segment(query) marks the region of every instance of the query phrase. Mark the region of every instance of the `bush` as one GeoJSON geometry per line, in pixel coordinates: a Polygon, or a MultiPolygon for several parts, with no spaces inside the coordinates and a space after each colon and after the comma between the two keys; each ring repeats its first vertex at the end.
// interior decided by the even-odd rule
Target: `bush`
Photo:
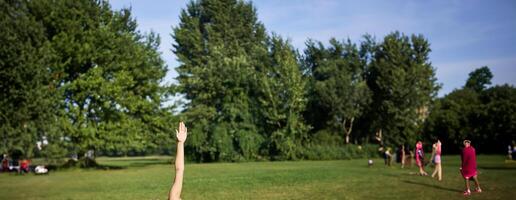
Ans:
{"type": "Polygon", "coordinates": [[[238,144],[238,148],[239,146],[240,153],[243,157],[244,160],[256,160],[261,158],[259,154],[260,147],[264,140],[263,136],[260,135],[255,132],[249,131],[238,131],[236,134],[236,141],[238,144]]]}
{"type": "Polygon", "coordinates": [[[311,160],[323,160],[346,159],[370,158],[374,158],[378,157],[378,145],[367,144],[365,145],[358,145],[350,144],[338,146],[336,145],[323,145],[317,144],[315,145],[311,145],[302,149],[300,157],[304,159],[311,160]]]}
{"type": "Polygon", "coordinates": [[[313,142],[313,144],[324,146],[338,146],[344,144],[344,140],[342,136],[336,134],[332,131],[324,129],[324,130],[317,131],[313,136],[312,140],[313,142]]]}

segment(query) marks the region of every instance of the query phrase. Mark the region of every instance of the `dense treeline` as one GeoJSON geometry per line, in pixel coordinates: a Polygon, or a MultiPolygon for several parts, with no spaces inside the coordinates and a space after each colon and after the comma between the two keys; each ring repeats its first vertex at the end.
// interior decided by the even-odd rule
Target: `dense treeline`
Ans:
{"type": "Polygon", "coordinates": [[[428,56],[430,50],[428,41],[421,35],[407,36],[397,32],[388,35],[380,42],[366,35],[363,42],[357,45],[349,41],[329,40],[329,47],[318,41],[309,40],[304,54],[299,55],[286,40],[276,35],[267,35],[265,29],[258,19],[251,3],[233,0],[223,1],[192,1],[180,15],[181,23],[174,30],[175,52],[181,64],[178,68],[179,92],[184,94],[188,101],[182,114],[190,124],[193,138],[188,145],[188,151],[201,161],[226,160],[243,160],[267,158],[276,159],[293,159],[309,157],[310,152],[322,146],[331,145],[338,151],[338,147],[350,143],[372,143],[377,138],[382,145],[393,145],[405,143],[414,143],[424,118],[419,110],[429,107],[438,89],[434,69],[430,64],[428,56]],[[370,133],[378,133],[377,137],[370,133]]]}
{"type": "Polygon", "coordinates": [[[173,51],[179,60],[177,86],[165,85],[162,81],[167,69],[158,51],[160,39],[155,33],[140,33],[129,9],[113,11],[107,2],[88,0],[70,1],[47,0],[43,1],[10,0],[1,2],[0,98],[1,152],[18,151],[29,157],[36,155],[51,158],[62,158],[73,154],[81,157],[90,150],[107,155],[139,155],[147,153],[168,153],[173,145],[173,127],[179,119],[186,120],[190,133],[186,148],[188,157],[201,162],[222,161],[306,159],[335,159],[374,156],[378,144],[393,147],[404,144],[413,145],[417,139],[432,140],[439,138],[450,152],[456,152],[462,139],[471,138],[481,152],[503,152],[505,145],[515,139],[516,115],[516,89],[510,85],[488,87],[492,75],[487,67],[472,72],[465,86],[441,98],[435,98],[439,87],[435,75],[435,69],[429,60],[430,44],[424,36],[392,32],[379,40],[367,34],[359,43],[333,38],[326,42],[308,39],[302,54],[288,40],[276,34],[270,34],[258,19],[256,10],[251,2],[236,0],[202,0],[189,2],[179,16],[181,23],[172,29],[173,51]],[[166,107],[163,103],[174,93],[183,96],[184,104],[166,107]],[[175,106],[183,109],[178,113],[171,112],[175,106]]]}
{"type": "Polygon", "coordinates": [[[468,138],[475,143],[477,151],[485,153],[505,153],[508,145],[513,145],[516,138],[516,88],[507,84],[488,87],[493,76],[488,67],[484,66],[475,70],[469,74],[469,78],[463,88],[457,89],[443,97],[437,100],[429,116],[424,128],[426,139],[434,139],[438,138],[447,142],[442,144],[451,153],[458,153],[463,138],[468,138]]]}

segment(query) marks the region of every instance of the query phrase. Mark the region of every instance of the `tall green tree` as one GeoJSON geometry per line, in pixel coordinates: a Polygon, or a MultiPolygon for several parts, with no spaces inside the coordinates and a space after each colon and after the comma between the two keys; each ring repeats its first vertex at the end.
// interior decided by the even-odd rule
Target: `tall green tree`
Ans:
{"type": "MultiPolygon", "coordinates": [[[[325,115],[326,122],[329,127],[341,134],[345,139],[345,143],[349,143],[351,134],[355,120],[360,117],[368,104],[370,100],[370,91],[364,78],[367,61],[363,59],[357,46],[348,39],[346,42],[340,42],[333,38],[329,42],[330,46],[327,48],[320,42],[308,41],[305,53],[305,63],[311,73],[313,98],[311,100],[313,112],[325,112],[320,114],[325,115]]],[[[314,120],[314,123],[322,123],[318,120],[314,120]]]]}
{"type": "Polygon", "coordinates": [[[305,123],[301,113],[305,110],[307,99],[306,94],[307,82],[304,78],[294,49],[290,44],[288,40],[285,40],[279,36],[273,35],[270,40],[269,45],[269,53],[270,61],[262,73],[259,90],[261,94],[259,94],[261,116],[264,117],[263,121],[266,128],[264,133],[269,142],[269,155],[275,158],[294,159],[298,158],[299,150],[302,149],[308,138],[307,133],[309,128],[305,123]]]}
{"type": "Polygon", "coordinates": [[[191,123],[192,138],[187,150],[195,156],[199,161],[224,160],[238,160],[251,155],[256,155],[260,147],[255,141],[260,141],[263,136],[258,133],[260,129],[252,115],[260,113],[257,109],[258,101],[254,98],[257,76],[256,71],[264,70],[264,62],[267,58],[267,37],[264,26],[258,21],[256,11],[251,3],[238,0],[202,0],[190,2],[185,9],[181,11],[179,26],[174,28],[172,36],[175,40],[174,51],[178,58],[180,65],[177,69],[179,75],[177,79],[179,83],[178,90],[188,101],[185,106],[184,114],[188,121],[196,121],[195,125],[191,123]]]}
{"type": "Polygon", "coordinates": [[[61,111],[60,128],[63,135],[61,140],[70,151],[77,153],[80,158],[87,150],[113,150],[126,151],[130,149],[141,149],[163,138],[170,138],[166,135],[171,132],[168,128],[170,114],[161,105],[168,91],[167,87],[162,86],[161,82],[166,72],[166,67],[158,51],[160,39],[156,34],[142,34],[138,31],[136,22],[131,16],[130,10],[112,11],[107,1],[80,0],[76,1],[49,1],[31,1],[28,7],[36,20],[44,26],[44,34],[55,54],[53,61],[45,66],[52,75],[52,87],[58,90],[61,111]]]}
{"type": "Polygon", "coordinates": [[[371,108],[369,112],[372,112],[372,127],[382,133],[381,138],[388,145],[396,145],[406,143],[414,143],[417,137],[421,137],[421,125],[426,116],[426,111],[437,93],[439,86],[436,82],[435,73],[435,69],[429,60],[430,46],[429,42],[421,35],[412,35],[409,37],[398,32],[394,32],[384,37],[383,41],[375,49],[374,57],[368,70],[367,81],[368,85],[373,92],[371,108]]]}
{"type": "Polygon", "coordinates": [[[493,76],[490,70],[487,66],[483,66],[483,67],[477,69],[469,73],[469,77],[464,87],[469,88],[477,92],[480,92],[486,89],[487,85],[491,85],[491,80],[493,76]]]}

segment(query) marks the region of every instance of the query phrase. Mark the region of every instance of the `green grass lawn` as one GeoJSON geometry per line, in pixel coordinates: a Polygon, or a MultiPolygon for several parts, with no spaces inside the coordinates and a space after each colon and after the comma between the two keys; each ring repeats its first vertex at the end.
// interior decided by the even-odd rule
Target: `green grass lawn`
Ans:
{"type": "MultiPolygon", "coordinates": [[[[441,183],[429,177],[422,177],[411,174],[418,170],[414,167],[407,169],[400,169],[398,164],[392,167],[383,166],[382,160],[376,159],[374,167],[368,168],[365,159],[356,160],[320,161],[264,162],[198,164],[187,164],[182,196],[183,199],[331,199],[504,199],[516,199],[516,163],[505,163],[503,156],[478,156],[480,174],[479,178],[485,192],[466,198],[462,196],[463,182],[459,173],[459,156],[448,156],[443,158],[443,169],[444,179],[441,183]]],[[[100,170],[96,169],[74,169],[58,171],[45,176],[4,174],[0,174],[0,199],[166,199],[173,177],[173,168],[170,157],[141,157],[137,158],[98,158],[101,164],[121,169],[100,170]]],[[[427,166],[427,171],[431,172],[432,168],[427,166]]]]}

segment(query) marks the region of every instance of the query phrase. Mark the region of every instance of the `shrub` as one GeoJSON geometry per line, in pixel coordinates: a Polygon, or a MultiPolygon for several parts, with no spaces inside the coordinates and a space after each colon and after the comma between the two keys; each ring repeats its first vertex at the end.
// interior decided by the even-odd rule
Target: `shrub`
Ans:
{"type": "Polygon", "coordinates": [[[304,159],[311,160],[322,160],[345,159],[372,158],[378,157],[377,149],[378,151],[378,145],[367,144],[365,145],[357,145],[351,144],[336,146],[338,145],[323,145],[318,144],[314,145],[310,145],[302,149],[300,157],[304,159]]]}

